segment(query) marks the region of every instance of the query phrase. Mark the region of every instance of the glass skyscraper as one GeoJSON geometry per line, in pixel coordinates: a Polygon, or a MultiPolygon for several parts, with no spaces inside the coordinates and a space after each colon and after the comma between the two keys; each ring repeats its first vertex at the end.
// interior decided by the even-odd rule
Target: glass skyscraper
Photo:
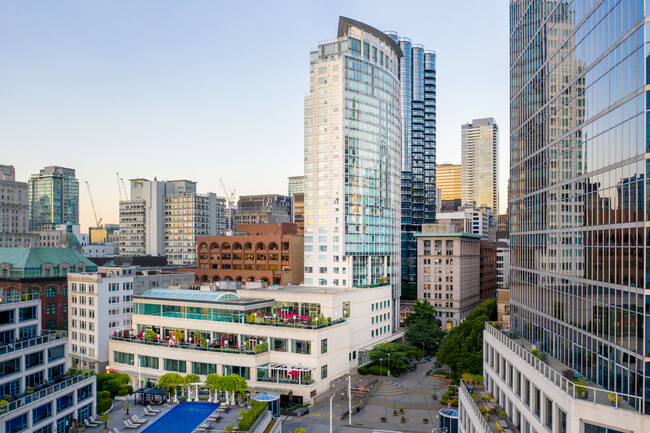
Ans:
{"type": "Polygon", "coordinates": [[[468,205],[480,208],[486,207],[492,210],[495,222],[499,206],[498,179],[498,126],[493,118],[485,118],[483,119],[474,119],[471,124],[464,124],[461,128],[461,152],[462,168],[461,177],[462,181],[461,192],[462,206],[468,205]]]}
{"type": "Polygon", "coordinates": [[[650,412],[650,294],[650,256],[646,255],[650,240],[650,209],[645,184],[650,164],[646,158],[649,147],[646,85],[650,84],[648,60],[650,29],[644,21],[650,12],[641,0],[604,1],[590,0],[558,1],[542,0],[510,0],[511,169],[510,197],[511,257],[511,306],[513,331],[607,391],[620,393],[620,405],[650,412]]]}
{"type": "Polygon", "coordinates": [[[32,175],[28,182],[29,204],[29,225],[31,231],[52,230],[55,225],[68,223],[79,224],[79,185],[75,175],[75,170],[56,166],[49,166],[32,175]]]}
{"type": "Polygon", "coordinates": [[[425,50],[422,45],[412,43],[410,39],[393,32],[386,32],[399,45],[404,55],[399,59],[399,72],[401,100],[402,140],[401,228],[402,258],[402,281],[416,284],[417,278],[416,247],[415,232],[421,232],[422,224],[430,224],[436,222],[436,55],[434,51],[425,50]]]}
{"type": "Polygon", "coordinates": [[[391,322],[394,330],[399,326],[400,273],[400,240],[401,130],[399,64],[402,51],[397,43],[383,32],[358,21],[340,17],[337,39],[322,43],[310,53],[310,90],[304,101],[304,132],[305,254],[305,285],[369,287],[390,284],[392,288],[391,322]]]}

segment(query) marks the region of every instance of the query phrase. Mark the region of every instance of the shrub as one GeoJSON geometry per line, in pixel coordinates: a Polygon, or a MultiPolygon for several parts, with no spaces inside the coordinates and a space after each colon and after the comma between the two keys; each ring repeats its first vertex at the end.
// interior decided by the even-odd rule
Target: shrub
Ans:
{"type": "Polygon", "coordinates": [[[447,404],[449,400],[448,396],[446,395],[445,395],[441,398],[440,402],[442,406],[443,404],[443,406],[447,404]]]}
{"type": "Polygon", "coordinates": [[[110,399],[111,397],[111,393],[108,391],[100,391],[97,395],[98,399],[106,399],[106,398],[110,399]]]}
{"type": "Polygon", "coordinates": [[[255,402],[250,410],[246,412],[246,413],[239,422],[238,427],[238,431],[248,431],[257,419],[258,417],[262,415],[265,410],[267,410],[267,403],[263,402],[255,402]]]}
{"type": "Polygon", "coordinates": [[[484,380],[483,376],[479,374],[476,375],[475,374],[473,379],[474,383],[475,384],[480,384],[482,385],[484,380]]]}
{"type": "Polygon", "coordinates": [[[502,409],[499,413],[500,416],[503,417],[507,417],[507,413],[503,410],[502,409]]]}
{"type": "Polygon", "coordinates": [[[7,400],[3,399],[4,400],[0,400],[0,406],[4,406],[8,404],[9,402],[7,400]]]}
{"type": "Polygon", "coordinates": [[[472,373],[464,373],[461,375],[461,379],[467,384],[473,384],[474,376],[472,373]]]}
{"type": "Polygon", "coordinates": [[[256,354],[263,353],[268,351],[268,344],[267,342],[263,342],[265,343],[257,344],[253,349],[254,353],[256,354]]]}
{"type": "Polygon", "coordinates": [[[103,413],[107,411],[111,408],[112,404],[112,400],[109,398],[103,398],[98,400],[97,412],[99,413],[103,413]]]}

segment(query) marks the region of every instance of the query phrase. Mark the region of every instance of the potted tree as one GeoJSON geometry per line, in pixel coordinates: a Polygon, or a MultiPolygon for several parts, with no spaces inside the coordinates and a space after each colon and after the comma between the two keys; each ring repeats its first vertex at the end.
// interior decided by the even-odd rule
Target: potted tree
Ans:
{"type": "Polygon", "coordinates": [[[405,417],[403,415],[401,418],[401,423],[405,423],[406,421],[405,417]]]}
{"type": "Polygon", "coordinates": [[[386,423],[387,420],[386,417],[381,417],[381,421],[382,423],[386,423]]]}
{"type": "Polygon", "coordinates": [[[123,405],[124,410],[125,408],[125,412],[124,416],[126,420],[127,419],[130,418],[129,409],[129,408],[133,406],[128,402],[125,402],[123,405]]]}
{"type": "Polygon", "coordinates": [[[100,421],[104,423],[104,428],[103,426],[102,432],[105,433],[109,431],[107,425],[108,421],[112,420],[111,419],[110,415],[107,413],[103,413],[98,417],[100,421]]]}
{"type": "Polygon", "coordinates": [[[393,414],[393,416],[397,416],[398,414],[398,413],[397,409],[394,409],[393,414]]]}

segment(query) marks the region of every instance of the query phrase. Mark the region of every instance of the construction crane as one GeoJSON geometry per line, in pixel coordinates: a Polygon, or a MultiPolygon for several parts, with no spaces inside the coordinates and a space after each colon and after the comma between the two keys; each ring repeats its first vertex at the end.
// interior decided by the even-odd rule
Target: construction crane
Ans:
{"type": "Polygon", "coordinates": [[[120,179],[119,172],[116,172],[117,179],[118,185],[118,190],[120,198],[120,201],[124,200],[121,187],[120,184],[120,179]]]}
{"type": "Polygon", "coordinates": [[[228,203],[228,209],[232,210],[234,208],[235,202],[235,190],[233,190],[230,194],[228,191],[222,179],[220,177],[220,181],[223,189],[226,196],[226,199],[228,203]]]}
{"type": "Polygon", "coordinates": [[[124,192],[125,200],[130,200],[129,195],[126,188],[125,183],[123,178],[120,178],[122,186],[124,192]]]}
{"type": "Polygon", "coordinates": [[[98,219],[91,191],[88,181],[85,181],[86,184],[90,199],[91,205],[96,223],[96,227],[101,227],[100,225],[102,221],[101,215],[99,219],[98,219]]]}

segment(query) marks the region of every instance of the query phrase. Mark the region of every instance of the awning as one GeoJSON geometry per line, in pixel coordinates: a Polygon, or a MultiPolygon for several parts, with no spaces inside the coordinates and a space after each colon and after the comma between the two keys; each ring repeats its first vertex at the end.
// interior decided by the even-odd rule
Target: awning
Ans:
{"type": "Polygon", "coordinates": [[[168,394],[166,390],[161,389],[157,388],[150,388],[144,387],[134,392],[136,393],[134,394],[156,395],[154,396],[165,396],[168,394]]]}

